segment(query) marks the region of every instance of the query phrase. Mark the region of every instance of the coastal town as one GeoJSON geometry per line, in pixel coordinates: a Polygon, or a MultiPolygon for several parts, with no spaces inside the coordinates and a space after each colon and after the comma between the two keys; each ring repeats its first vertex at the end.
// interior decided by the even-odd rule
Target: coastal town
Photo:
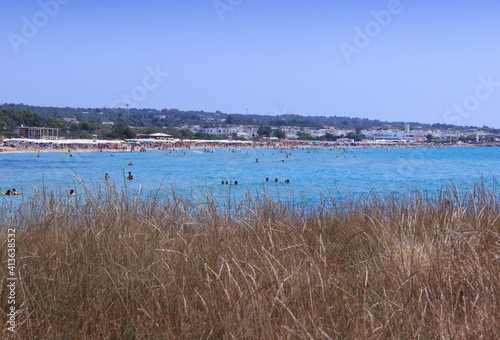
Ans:
{"type": "Polygon", "coordinates": [[[474,145],[489,146],[500,146],[500,138],[498,134],[487,133],[483,131],[425,130],[418,127],[412,130],[407,123],[404,130],[390,128],[363,130],[358,128],[354,130],[340,129],[329,127],[315,129],[311,128],[285,127],[232,126],[205,128],[198,126],[184,126],[177,129],[192,132],[193,136],[201,134],[214,139],[177,138],[165,133],[138,133],[133,138],[117,139],[99,139],[97,134],[92,135],[92,139],[72,139],[59,135],[59,129],[38,127],[20,127],[12,131],[17,137],[1,139],[2,145],[0,152],[26,150],[61,150],[65,148],[80,150],[110,149],[115,150],[133,150],[139,147],[148,149],[155,148],[212,147],[223,146],[230,147],[257,146],[261,145],[276,146],[306,145],[315,146],[371,146],[375,145],[412,146],[431,146],[435,145],[454,146],[470,146],[474,145]]]}
{"type": "Polygon", "coordinates": [[[400,122],[386,122],[361,118],[287,115],[263,116],[244,114],[227,114],[216,112],[167,110],[107,109],[87,109],[26,106],[18,104],[5,104],[0,107],[0,152],[19,151],[77,149],[75,150],[116,149],[127,150],[159,148],[206,147],[281,146],[299,145],[320,146],[364,146],[383,145],[406,146],[500,146],[500,130],[488,127],[464,126],[437,123],[431,124],[400,122]]]}
{"type": "MultiPolygon", "coordinates": [[[[268,127],[273,131],[283,132],[284,139],[291,140],[330,140],[347,143],[361,142],[396,142],[407,143],[428,142],[437,141],[447,143],[455,143],[460,144],[464,142],[500,142],[500,134],[495,134],[477,130],[425,130],[418,126],[413,129],[407,123],[404,129],[393,128],[389,126],[365,130],[357,128],[353,129],[345,129],[332,127],[314,128],[302,128],[290,126],[281,127],[273,126],[268,127]]],[[[201,133],[213,136],[226,136],[230,139],[234,136],[238,138],[247,139],[255,139],[263,136],[258,127],[254,126],[241,126],[205,128],[196,125],[194,126],[184,126],[180,129],[187,129],[195,133],[201,133]]],[[[281,139],[276,132],[274,136],[264,136],[266,140],[276,140],[281,139]]]]}

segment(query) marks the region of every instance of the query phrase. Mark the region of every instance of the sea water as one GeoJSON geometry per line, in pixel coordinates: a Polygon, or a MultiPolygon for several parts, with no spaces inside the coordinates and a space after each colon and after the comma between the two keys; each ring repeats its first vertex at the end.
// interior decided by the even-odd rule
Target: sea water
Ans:
{"type": "Polygon", "coordinates": [[[161,187],[167,188],[174,187],[179,194],[188,194],[193,191],[210,191],[227,195],[230,187],[232,198],[242,199],[246,192],[265,192],[273,197],[298,200],[306,199],[312,202],[320,201],[323,193],[333,192],[337,195],[358,195],[370,192],[404,192],[418,189],[434,192],[447,185],[473,182],[483,180],[487,183],[493,183],[500,173],[500,148],[488,147],[410,148],[385,148],[318,148],[276,149],[266,148],[212,149],[208,153],[201,149],[155,150],[144,152],[73,152],[71,157],[65,153],[40,152],[40,158],[34,153],[0,153],[0,184],[3,192],[14,187],[25,196],[33,193],[36,188],[66,192],[72,188],[77,189],[84,185],[88,188],[105,185],[104,174],[109,173],[109,183],[146,193],[161,187]],[[130,181],[125,180],[129,170],[135,178],[130,181]],[[222,180],[232,182],[231,186],[221,184],[222,180]],[[290,184],[284,183],[289,178],[290,184]]]}

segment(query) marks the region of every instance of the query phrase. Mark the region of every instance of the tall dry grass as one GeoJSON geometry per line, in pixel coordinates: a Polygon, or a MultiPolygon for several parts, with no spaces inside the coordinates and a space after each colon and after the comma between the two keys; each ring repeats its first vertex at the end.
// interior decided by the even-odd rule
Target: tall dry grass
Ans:
{"type": "MultiPolygon", "coordinates": [[[[1,205],[1,276],[6,278],[6,227],[17,227],[18,310],[16,333],[11,335],[2,322],[2,336],[25,339],[114,338],[164,339],[187,338],[191,339],[362,338],[500,338],[500,231],[498,190],[477,182],[466,189],[447,188],[434,195],[419,191],[339,200],[333,194],[317,204],[293,206],[286,202],[273,200],[263,194],[232,204],[210,193],[196,200],[180,196],[173,191],[162,189],[147,195],[129,194],[112,186],[79,190],[80,195],[70,199],[61,193],[38,192],[17,206],[1,205]]],[[[1,280],[1,301],[5,321],[7,308],[6,282],[1,280]]]]}

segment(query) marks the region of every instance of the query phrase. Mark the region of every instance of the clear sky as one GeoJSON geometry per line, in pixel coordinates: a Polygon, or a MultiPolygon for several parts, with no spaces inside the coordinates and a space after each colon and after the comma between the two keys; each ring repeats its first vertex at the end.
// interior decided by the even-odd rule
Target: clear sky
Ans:
{"type": "Polygon", "coordinates": [[[21,103],[45,106],[104,107],[171,108],[239,113],[266,114],[335,115],[367,118],[500,127],[500,0],[399,0],[383,1],[205,0],[163,1],[93,0],[0,0],[0,103],[21,103]]]}

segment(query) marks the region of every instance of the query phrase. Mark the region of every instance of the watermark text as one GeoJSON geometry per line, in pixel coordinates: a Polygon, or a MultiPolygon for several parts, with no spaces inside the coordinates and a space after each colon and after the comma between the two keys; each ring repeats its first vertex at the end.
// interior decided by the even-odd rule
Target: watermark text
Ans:
{"type": "Polygon", "coordinates": [[[348,64],[352,62],[353,55],[357,55],[361,53],[363,49],[370,45],[373,39],[380,35],[383,29],[389,26],[395,16],[401,14],[403,11],[403,6],[399,0],[390,0],[387,5],[387,8],[379,11],[371,11],[370,13],[373,20],[368,22],[361,28],[357,26],[354,27],[355,36],[352,43],[341,42],[339,46],[348,64]]]}
{"type": "Polygon", "coordinates": [[[41,0],[37,3],[41,9],[33,14],[31,18],[25,17],[21,17],[22,25],[19,33],[10,32],[6,35],[16,55],[20,50],[20,46],[27,44],[38,35],[40,29],[48,25],[50,19],[55,17],[60,11],[61,5],[65,5],[72,0],[41,0]]]}
{"type": "Polygon", "coordinates": [[[154,69],[148,65],[146,68],[146,74],[143,78],[141,84],[136,86],[131,89],[129,93],[121,94],[111,105],[112,108],[121,107],[128,104],[129,105],[135,106],[139,103],[144,101],[147,97],[149,92],[154,90],[158,88],[159,86],[169,74],[161,70],[159,65],[156,65],[154,69]]]}
{"type": "Polygon", "coordinates": [[[224,21],[226,13],[229,12],[233,12],[235,8],[242,4],[244,0],[214,0],[213,3],[214,8],[221,21],[224,21]]]}
{"type": "Polygon", "coordinates": [[[16,272],[16,229],[10,228],[9,227],[7,237],[7,245],[8,249],[7,254],[7,291],[8,303],[9,307],[7,315],[8,319],[7,322],[9,331],[15,332],[16,322],[16,285],[17,281],[16,272]]]}
{"type": "Polygon", "coordinates": [[[487,77],[482,76],[478,77],[478,83],[473,93],[463,99],[462,103],[454,103],[451,108],[445,111],[443,115],[443,118],[446,123],[456,125],[462,125],[463,120],[470,118],[470,116],[480,108],[482,102],[491,98],[491,97],[500,87],[500,81],[495,81],[492,74],[487,77]]]}

